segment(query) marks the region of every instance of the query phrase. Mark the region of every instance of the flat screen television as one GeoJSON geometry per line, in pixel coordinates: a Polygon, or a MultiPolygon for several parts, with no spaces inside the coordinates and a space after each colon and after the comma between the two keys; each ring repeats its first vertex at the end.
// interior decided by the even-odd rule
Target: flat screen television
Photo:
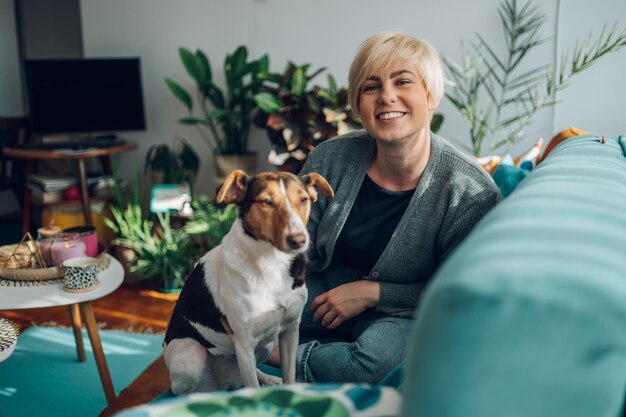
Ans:
{"type": "Polygon", "coordinates": [[[36,134],[110,132],[145,129],[145,120],[139,58],[86,58],[84,59],[41,59],[25,61],[25,70],[31,132],[36,134]]]}

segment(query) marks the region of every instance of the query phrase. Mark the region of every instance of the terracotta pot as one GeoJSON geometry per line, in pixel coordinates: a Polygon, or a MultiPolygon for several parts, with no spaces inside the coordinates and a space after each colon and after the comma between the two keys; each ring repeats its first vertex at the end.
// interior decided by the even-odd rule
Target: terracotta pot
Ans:
{"type": "Polygon", "coordinates": [[[136,264],[137,254],[134,249],[130,245],[124,244],[115,244],[111,246],[113,256],[122,264],[124,271],[124,283],[129,284],[136,284],[141,283],[142,279],[136,272],[132,272],[130,268],[136,264]]]}
{"type": "Polygon", "coordinates": [[[222,155],[214,154],[213,157],[216,176],[216,182],[218,185],[223,183],[227,176],[234,170],[238,169],[242,170],[248,174],[255,174],[258,167],[258,152],[252,152],[245,155],[222,155]]]}

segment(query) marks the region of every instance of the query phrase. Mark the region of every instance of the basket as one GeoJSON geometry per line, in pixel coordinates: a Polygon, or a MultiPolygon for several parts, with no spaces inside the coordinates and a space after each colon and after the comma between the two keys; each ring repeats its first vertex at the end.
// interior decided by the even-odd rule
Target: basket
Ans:
{"type": "MultiPolygon", "coordinates": [[[[0,278],[21,281],[34,281],[49,280],[61,278],[65,275],[62,267],[48,267],[46,268],[12,269],[8,268],[0,268],[0,278]]],[[[103,251],[96,256],[98,271],[105,265],[109,263],[105,252],[103,251]]]]}

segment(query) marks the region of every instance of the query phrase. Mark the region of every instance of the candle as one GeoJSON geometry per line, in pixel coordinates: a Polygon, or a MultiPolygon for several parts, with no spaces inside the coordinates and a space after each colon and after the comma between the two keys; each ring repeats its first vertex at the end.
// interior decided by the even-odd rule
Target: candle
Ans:
{"type": "Polygon", "coordinates": [[[86,246],[86,255],[89,257],[96,257],[98,253],[98,245],[96,231],[95,227],[91,226],[78,226],[70,228],[64,230],[64,232],[68,233],[78,233],[80,237],[86,246]]]}
{"type": "Polygon", "coordinates": [[[86,256],[86,246],[77,233],[64,233],[57,238],[51,245],[50,250],[52,261],[55,266],[61,266],[65,260],[80,257],[86,256]]]}
{"type": "Polygon", "coordinates": [[[46,264],[46,266],[52,266],[53,262],[51,256],[50,248],[55,239],[53,238],[45,238],[37,240],[37,244],[46,264]]]}

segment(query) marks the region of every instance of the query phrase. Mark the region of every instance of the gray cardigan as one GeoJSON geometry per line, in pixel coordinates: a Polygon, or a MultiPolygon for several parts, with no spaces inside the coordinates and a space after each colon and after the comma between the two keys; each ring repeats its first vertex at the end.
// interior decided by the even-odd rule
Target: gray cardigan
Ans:
{"type": "MultiPolygon", "coordinates": [[[[441,137],[431,134],[431,155],[427,166],[416,188],[406,211],[382,254],[369,274],[362,278],[375,280],[380,283],[380,299],[376,310],[395,316],[411,317],[422,292],[435,270],[450,253],[469,233],[474,226],[500,199],[500,192],[491,178],[480,166],[457,150],[441,137]]],[[[317,203],[313,204],[308,228],[311,236],[308,270],[313,271],[324,271],[330,264],[335,243],[348,216],[376,150],[376,142],[369,134],[361,130],[323,142],[310,153],[301,173],[317,172],[327,179],[335,192],[335,198],[329,202],[321,196],[317,203]]]]}

